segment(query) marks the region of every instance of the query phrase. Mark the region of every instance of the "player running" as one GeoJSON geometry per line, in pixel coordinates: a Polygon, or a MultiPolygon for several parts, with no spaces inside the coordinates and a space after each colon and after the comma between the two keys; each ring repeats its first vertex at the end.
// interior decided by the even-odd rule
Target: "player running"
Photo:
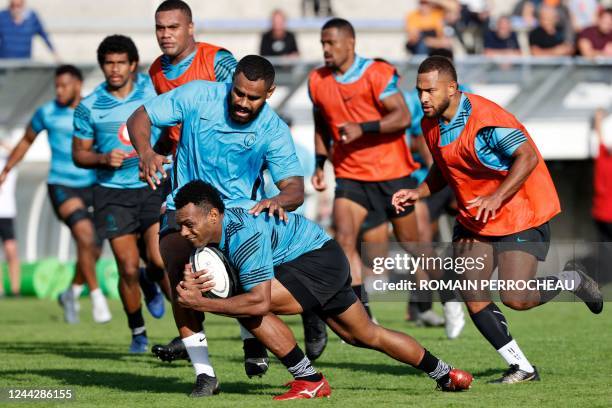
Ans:
{"type": "MultiPolygon", "coordinates": [[[[422,122],[423,133],[434,160],[427,178],[417,189],[401,189],[393,195],[393,205],[400,211],[449,185],[457,198],[459,211],[454,231],[455,256],[487,259],[482,270],[468,269],[462,278],[473,281],[488,280],[495,266],[498,266],[499,279],[505,281],[525,281],[534,279],[539,261],[544,261],[549,248],[550,234],[549,220],[561,211],[556,190],[545,163],[524,126],[512,115],[494,103],[478,95],[460,92],[457,85],[457,75],[451,60],[435,55],[426,59],[418,68],[417,87],[425,117],[422,122]]],[[[511,367],[496,382],[505,384],[539,380],[538,372],[525,356],[511,335],[504,315],[490,299],[488,292],[464,292],[462,294],[473,322],[481,333],[511,367]]],[[[537,279],[539,281],[560,282],[582,299],[593,313],[600,313],[603,308],[602,296],[596,284],[584,271],[584,266],[569,260],[562,273],[537,279]]],[[[557,290],[500,290],[501,299],[506,306],[516,310],[527,310],[550,301],[561,291],[557,290]]]]}
{"type": "Polygon", "coordinates": [[[55,86],[56,98],[40,106],[34,114],[22,138],[9,155],[5,166],[0,175],[0,185],[5,181],[10,171],[21,161],[40,133],[46,129],[51,153],[50,167],[47,179],[49,197],[54,211],[58,219],[68,227],[76,244],[77,258],[75,267],[76,272],[70,287],[60,295],[60,302],[64,309],[64,320],[69,323],[79,323],[78,300],[85,284],[89,286],[94,321],[102,324],[111,320],[111,314],[104,296],[97,282],[95,266],[100,253],[100,249],[93,222],[93,186],[96,180],[95,170],[78,168],[73,162],[71,152],[73,129],[73,114],[81,100],[82,74],[79,69],[71,65],[62,65],[55,70],[55,86]]]}
{"type": "Polygon", "coordinates": [[[391,196],[396,189],[416,187],[415,181],[409,176],[419,166],[413,161],[405,140],[404,132],[410,122],[410,114],[397,85],[399,77],[395,68],[386,62],[364,58],[355,54],[355,33],[352,25],[344,19],[334,18],[323,24],[320,37],[326,66],[314,70],[309,77],[309,93],[314,107],[316,167],[312,180],[313,187],[320,192],[326,189],[323,168],[326,159],[331,159],[335,171],[336,183],[333,218],[336,239],[345,252],[350,262],[353,289],[370,315],[365,288],[362,283],[362,264],[357,248],[357,241],[360,228],[369,213],[378,211],[393,224],[395,234],[399,242],[416,241],[417,231],[416,220],[412,208],[397,214],[391,205],[391,196]]]}
{"type": "MultiPolygon", "coordinates": [[[[73,159],[78,166],[96,169],[97,181],[94,191],[95,224],[103,239],[109,240],[120,274],[119,290],[132,335],[129,351],[133,353],[146,353],[148,341],[141,306],[141,296],[139,282],[139,255],[138,240],[141,236],[145,246],[148,277],[161,282],[165,276],[158,247],[159,211],[162,200],[159,190],[151,190],[147,184],[138,179],[138,158],[130,142],[125,122],[134,110],[153,97],[155,93],[150,81],[142,80],[136,81],[135,73],[138,61],[138,52],[131,38],[120,35],[105,37],[97,49],[98,62],[107,82],[81,101],[74,113],[73,159]]],[[[151,142],[155,143],[161,132],[155,128],[151,142]]]]}
{"type": "Polygon", "coordinates": [[[276,315],[298,314],[306,310],[314,310],[337,335],[350,344],[380,351],[395,359],[421,370],[435,380],[440,388],[447,391],[457,391],[470,388],[472,377],[469,373],[453,368],[427,351],[413,338],[405,334],[387,329],[372,322],[350,285],[351,279],[348,262],[340,246],[316,224],[299,215],[289,214],[279,218],[265,214],[255,216],[240,208],[225,208],[219,192],[209,184],[199,180],[190,182],[180,189],[175,198],[177,224],[181,226],[181,234],[196,248],[216,243],[238,274],[241,289],[244,293],[224,299],[207,299],[201,293],[211,288],[204,270],[195,275],[190,264],[186,265],[183,281],[176,287],[181,305],[203,312],[210,312],[238,318],[283,363],[295,379],[289,383],[290,390],[273,398],[279,400],[326,397],[331,394],[330,386],[321,373],[317,373],[296,342],[290,329],[276,315]]]}
{"type": "MultiPolygon", "coordinates": [[[[179,188],[190,181],[198,179],[209,181],[218,188],[229,206],[243,207],[256,214],[266,211],[272,214],[278,212],[284,219],[286,211],[291,211],[302,205],[304,193],[302,169],[296,155],[289,128],[265,102],[274,92],[274,69],[270,62],[259,56],[250,55],[245,57],[238,63],[232,84],[203,81],[192,81],[174,90],[158,96],[137,110],[128,121],[129,134],[141,160],[142,170],[151,186],[160,186],[165,157],[154,152],[151,147],[150,138],[151,126],[166,127],[182,123],[182,130],[173,167],[173,191],[166,200],[167,210],[163,216],[160,237],[162,250],[167,254],[166,264],[174,286],[181,280],[192,249],[188,241],[181,237],[175,218],[174,196],[179,188]],[[274,197],[256,202],[264,166],[268,169],[280,193],[274,197]]],[[[218,391],[218,382],[208,356],[207,340],[201,341],[203,334],[202,315],[174,304],[175,321],[196,373],[196,384],[191,396],[210,395],[218,391]]]]}
{"type": "MultiPolygon", "coordinates": [[[[221,47],[195,40],[192,12],[188,4],[180,0],[166,0],[159,5],[155,13],[156,39],[163,54],[154,61],[149,70],[150,75],[157,93],[161,94],[194,80],[204,80],[220,82],[231,82],[237,62],[229,51],[221,47]]],[[[244,342],[245,360],[245,370],[249,376],[265,374],[268,364],[267,350],[246,330],[241,327],[241,336],[244,342]]],[[[165,345],[155,344],[151,351],[163,361],[172,361],[179,358],[188,358],[183,342],[177,337],[165,345]]],[[[160,239],[161,256],[167,264],[172,263],[174,241],[178,239],[171,232],[160,239]]],[[[170,129],[168,143],[161,142],[160,145],[166,145],[168,152],[174,152],[180,137],[180,124],[170,129]]]]}

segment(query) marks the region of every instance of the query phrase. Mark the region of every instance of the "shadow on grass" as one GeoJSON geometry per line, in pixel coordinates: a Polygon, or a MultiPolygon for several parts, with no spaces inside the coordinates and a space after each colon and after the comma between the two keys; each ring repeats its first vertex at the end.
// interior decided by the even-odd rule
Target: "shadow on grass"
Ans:
{"type": "MultiPolygon", "coordinates": [[[[5,353],[13,355],[23,355],[29,357],[39,355],[46,355],[50,354],[75,359],[81,359],[123,361],[127,362],[136,360],[163,365],[153,354],[149,352],[141,354],[130,354],[127,350],[127,343],[125,346],[125,352],[117,352],[117,345],[113,344],[78,342],[70,343],[40,342],[0,343],[0,353],[5,353]]],[[[179,364],[165,364],[170,367],[179,367],[179,364]]]]}
{"type": "Polygon", "coordinates": [[[44,354],[54,354],[71,358],[96,359],[104,359],[119,360],[129,356],[127,352],[127,343],[125,353],[116,352],[116,344],[107,344],[82,342],[68,343],[36,341],[38,342],[32,342],[6,343],[0,342],[0,352],[4,352],[12,354],[21,354],[29,356],[44,354]]]}
{"type": "MultiPolygon", "coordinates": [[[[103,388],[127,392],[142,392],[167,394],[168,393],[188,395],[194,384],[171,377],[157,376],[150,376],[133,373],[119,372],[112,372],[72,369],[37,369],[27,371],[28,375],[46,377],[69,386],[92,387],[98,389],[103,388]]],[[[233,382],[221,381],[221,392],[231,394],[273,394],[278,391],[278,387],[271,386],[266,384],[245,382],[241,381],[233,382]]],[[[2,373],[8,377],[24,375],[22,370],[7,370],[2,373]]]]}
{"type": "Polygon", "coordinates": [[[476,372],[472,372],[472,375],[476,378],[483,377],[487,377],[496,375],[497,377],[501,377],[501,376],[505,370],[504,368],[490,368],[483,371],[476,372]]]}
{"type": "MultiPolygon", "coordinates": [[[[397,375],[420,376],[425,376],[424,373],[407,365],[397,365],[374,363],[342,362],[325,361],[317,360],[313,364],[316,369],[330,368],[341,369],[345,369],[355,371],[360,371],[367,373],[397,375]]],[[[224,361],[229,361],[242,363],[244,361],[242,357],[232,356],[223,356],[224,361]]],[[[280,366],[282,369],[282,364],[271,355],[273,363],[280,366]]],[[[380,359],[384,359],[383,354],[380,359]]]]}

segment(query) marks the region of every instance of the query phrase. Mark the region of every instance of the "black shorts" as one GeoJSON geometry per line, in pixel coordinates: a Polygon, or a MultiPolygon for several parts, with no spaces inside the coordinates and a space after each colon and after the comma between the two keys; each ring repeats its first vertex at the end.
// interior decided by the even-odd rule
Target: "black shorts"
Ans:
{"type": "Polygon", "coordinates": [[[82,200],[93,221],[93,186],[77,188],[56,184],[48,184],[48,194],[51,201],[54,212],[59,220],[65,223],[65,220],[60,216],[59,207],[68,200],[76,197],[82,200]]]}
{"type": "Polygon", "coordinates": [[[95,225],[103,239],[112,239],[123,235],[143,233],[151,226],[159,221],[159,213],[162,200],[161,189],[153,190],[148,186],[135,189],[121,189],[96,186],[94,190],[95,225]]]}
{"type": "Polygon", "coordinates": [[[321,248],[308,252],[289,262],[278,265],[274,269],[275,278],[291,293],[300,304],[304,310],[312,310],[322,317],[329,316],[334,316],[342,313],[358,300],[351,286],[350,266],[347,259],[338,243],[332,239],[325,243],[321,248]]]}
{"type": "Polygon", "coordinates": [[[550,227],[548,222],[536,227],[505,236],[483,236],[470,231],[458,222],[456,222],[454,227],[453,236],[453,243],[462,238],[472,238],[480,241],[493,243],[492,244],[496,253],[508,251],[522,251],[533,255],[540,261],[545,261],[550,247],[550,227]]]}
{"type": "Polygon", "coordinates": [[[411,189],[416,188],[417,182],[411,176],[406,176],[401,178],[378,182],[368,182],[342,178],[336,179],[335,198],[346,198],[364,207],[369,212],[361,229],[364,231],[375,227],[390,219],[402,217],[409,214],[414,211],[414,206],[408,206],[400,213],[396,213],[395,209],[391,203],[392,197],[394,193],[401,189],[411,189]]]}
{"type": "Polygon", "coordinates": [[[164,203],[167,197],[167,196],[171,194],[173,190],[172,185],[172,181],[170,176],[168,173],[168,177],[162,180],[161,185],[157,188],[161,190],[161,192],[163,199],[164,203]]]}
{"type": "Polygon", "coordinates": [[[14,224],[14,218],[0,218],[0,239],[3,241],[11,240],[15,239],[14,224]]]}
{"type": "Polygon", "coordinates": [[[451,187],[448,185],[441,190],[428,197],[424,201],[428,208],[430,219],[432,222],[437,220],[442,214],[447,213],[453,216],[457,215],[457,209],[452,205],[455,201],[455,197],[451,187]]]}
{"type": "Polygon", "coordinates": [[[160,239],[169,234],[174,233],[180,232],[180,228],[177,222],[175,217],[176,211],[174,210],[166,210],[166,212],[160,216],[160,224],[159,235],[160,239]]]}

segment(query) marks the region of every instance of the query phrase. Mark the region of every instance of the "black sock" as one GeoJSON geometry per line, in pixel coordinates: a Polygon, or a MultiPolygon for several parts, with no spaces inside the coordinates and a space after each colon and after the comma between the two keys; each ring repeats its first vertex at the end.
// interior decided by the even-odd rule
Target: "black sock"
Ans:
{"type": "MultiPolygon", "coordinates": [[[[561,291],[561,289],[549,290],[539,289],[540,299],[540,305],[546,303],[556,297],[561,291]]],[[[537,278],[537,280],[543,282],[547,281],[551,281],[555,284],[559,279],[555,276],[548,276],[546,277],[537,278]]],[[[550,285],[553,286],[555,285],[550,285]]]]}
{"type": "Polygon", "coordinates": [[[280,358],[280,360],[283,364],[293,376],[296,379],[315,382],[322,380],[322,375],[315,370],[310,360],[305,355],[298,345],[296,344],[294,348],[285,356],[280,358]]]}
{"type": "Polygon", "coordinates": [[[425,353],[420,363],[415,367],[425,372],[429,377],[441,383],[446,384],[449,379],[448,375],[451,369],[451,368],[448,364],[434,356],[429,351],[425,349],[425,353]]]}
{"type": "Polygon", "coordinates": [[[128,320],[128,325],[132,332],[132,336],[141,335],[146,335],[145,325],[144,320],[142,313],[142,309],[140,307],[138,310],[132,313],[126,312],[128,320]]]}
{"type": "Polygon", "coordinates": [[[432,296],[431,292],[427,290],[416,289],[410,292],[409,303],[409,310],[415,310],[419,313],[423,313],[432,308],[432,296]]]}
{"type": "MultiPolygon", "coordinates": [[[[455,291],[446,289],[440,289],[438,291],[441,303],[443,304],[450,301],[458,301],[458,297],[455,291]]],[[[446,270],[444,274],[443,280],[446,282],[451,282],[455,280],[456,276],[454,272],[446,270]]]]}
{"type": "Polygon", "coordinates": [[[495,349],[498,350],[513,340],[513,339],[509,332],[509,327],[503,314],[494,303],[490,303],[485,308],[478,312],[470,315],[474,323],[483,336],[484,336],[495,349]]]}
{"type": "Polygon", "coordinates": [[[153,299],[156,296],[157,292],[155,285],[148,277],[147,272],[145,268],[139,268],[139,283],[143,293],[145,300],[147,303],[153,299]]]}
{"type": "Polygon", "coordinates": [[[356,286],[352,286],[352,288],[354,292],[362,303],[370,319],[372,318],[372,314],[369,305],[369,298],[366,290],[365,289],[364,285],[354,285],[356,286]]]}
{"type": "Polygon", "coordinates": [[[256,338],[248,338],[243,340],[243,347],[244,353],[246,358],[267,358],[268,356],[266,347],[256,338]]]}

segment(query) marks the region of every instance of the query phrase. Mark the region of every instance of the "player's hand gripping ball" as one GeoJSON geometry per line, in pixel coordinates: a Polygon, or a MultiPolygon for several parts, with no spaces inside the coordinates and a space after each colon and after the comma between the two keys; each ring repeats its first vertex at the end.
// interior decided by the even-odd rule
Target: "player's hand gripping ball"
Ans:
{"type": "Polygon", "coordinates": [[[238,294],[239,282],[238,274],[236,272],[219,249],[211,247],[203,247],[195,250],[190,257],[193,272],[207,271],[206,276],[211,276],[214,285],[209,291],[203,292],[203,295],[210,298],[226,298],[238,294]]]}

